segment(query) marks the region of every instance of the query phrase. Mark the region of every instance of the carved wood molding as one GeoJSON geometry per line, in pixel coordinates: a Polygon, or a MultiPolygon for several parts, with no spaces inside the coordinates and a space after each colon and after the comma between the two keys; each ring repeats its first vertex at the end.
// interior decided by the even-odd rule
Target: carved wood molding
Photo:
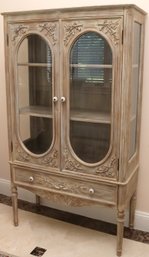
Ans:
{"type": "Polygon", "coordinates": [[[20,146],[19,142],[17,142],[16,145],[16,160],[26,162],[28,162],[41,165],[45,165],[50,167],[57,168],[58,166],[58,151],[55,149],[51,150],[53,151],[44,156],[38,158],[37,156],[37,158],[30,155],[20,146]]]}
{"type": "MultiPolygon", "coordinates": [[[[86,185],[85,183],[79,182],[73,182],[72,184],[71,180],[66,181],[68,180],[61,178],[63,177],[58,178],[60,177],[47,176],[43,176],[42,174],[37,174],[35,177],[35,183],[36,183],[42,186],[49,188],[53,190],[56,190],[62,192],[66,192],[79,195],[83,195],[81,194],[88,196],[90,195],[90,191],[91,185],[86,185]]],[[[101,196],[103,193],[104,192],[101,192],[101,196]]]]}
{"type": "Polygon", "coordinates": [[[64,164],[64,168],[67,170],[76,171],[81,170],[83,169],[81,164],[77,161],[73,159],[73,158],[70,154],[68,149],[66,147],[63,154],[64,155],[64,159],[65,163],[64,164]]]}
{"type": "MultiPolygon", "coordinates": [[[[57,203],[61,203],[67,206],[77,207],[93,205],[93,202],[91,198],[91,200],[83,199],[73,196],[66,195],[58,193],[52,192],[47,191],[38,189],[31,188],[30,191],[31,191],[40,196],[49,200],[50,201],[57,203]]],[[[27,187],[22,186],[25,188],[27,187]]]]}
{"type": "Polygon", "coordinates": [[[100,31],[104,33],[111,38],[111,39],[114,43],[116,45],[119,43],[120,39],[120,33],[119,35],[120,25],[121,19],[107,19],[102,21],[100,22],[102,23],[98,23],[98,26],[97,24],[99,31],[100,31]]]}
{"type": "Polygon", "coordinates": [[[64,27],[65,31],[64,44],[66,46],[67,46],[70,40],[74,37],[77,32],[80,32],[83,26],[83,24],[78,24],[75,22],[72,24],[66,24],[64,27]]]}
{"type": "Polygon", "coordinates": [[[13,24],[12,31],[13,29],[12,37],[11,41],[12,40],[14,43],[18,37],[19,38],[23,35],[29,30],[29,26],[23,25],[24,24],[20,24],[15,26],[13,24]]]}
{"type": "Polygon", "coordinates": [[[41,164],[48,165],[46,166],[54,167],[54,168],[58,167],[58,152],[55,148],[52,152],[52,153],[49,154],[42,158],[41,159],[41,164]]]}
{"type": "Polygon", "coordinates": [[[116,178],[117,176],[117,163],[118,161],[116,156],[115,155],[110,158],[110,159],[106,161],[106,164],[102,164],[98,166],[97,165],[95,169],[94,167],[88,168],[86,167],[81,164],[76,160],[72,157],[68,149],[66,148],[65,147],[64,154],[64,159],[65,163],[64,164],[64,169],[72,171],[80,171],[92,174],[95,174],[99,176],[107,177],[112,178],[116,178]]]}
{"type": "Polygon", "coordinates": [[[112,178],[116,178],[117,176],[117,166],[118,162],[117,164],[118,161],[116,157],[114,156],[112,156],[110,160],[103,165],[101,165],[95,169],[95,173],[101,176],[112,178]]]}
{"type": "Polygon", "coordinates": [[[21,146],[20,146],[18,142],[16,144],[16,159],[20,161],[26,162],[30,162],[31,161],[31,157],[28,153],[27,154],[21,146]]]}
{"type": "Polygon", "coordinates": [[[57,27],[55,23],[51,23],[45,22],[47,23],[43,23],[38,25],[38,30],[39,28],[40,32],[45,32],[45,36],[47,36],[51,38],[52,40],[52,44],[55,45],[57,41],[56,34],[56,29],[57,27]]]}
{"type": "Polygon", "coordinates": [[[79,198],[70,196],[64,195],[53,193],[50,194],[49,192],[48,199],[50,200],[57,203],[60,202],[58,203],[62,203],[67,206],[77,207],[86,206],[93,205],[93,202],[89,200],[79,198]]]}

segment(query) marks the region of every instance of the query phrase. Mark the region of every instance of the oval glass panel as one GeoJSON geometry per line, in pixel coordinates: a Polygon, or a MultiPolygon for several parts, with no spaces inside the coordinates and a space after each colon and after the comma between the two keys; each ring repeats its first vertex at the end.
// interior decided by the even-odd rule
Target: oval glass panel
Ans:
{"type": "Polygon", "coordinates": [[[70,54],[70,142],[74,152],[80,159],[87,163],[96,163],[102,160],[108,152],[110,146],[111,134],[111,105],[112,97],[111,99],[112,85],[112,52],[110,47],[106,40],[100,35],[94,32],[87,32],[79,37],[72,46],[70,54]]]}
{"type": "Polygon", "coordinates": [[[52,142],[53,134],[53,123],[52,100],[52,58],[51,51],[49,46],[43,38],[36,34],[31,34],[26,37],[22,42],[18,50],[17,67],[17,73],[18,95],[19,131],[21,140],[27,149],[31,152],[35,154],[41,154],[47,151],[50,147],[52,142]]]}

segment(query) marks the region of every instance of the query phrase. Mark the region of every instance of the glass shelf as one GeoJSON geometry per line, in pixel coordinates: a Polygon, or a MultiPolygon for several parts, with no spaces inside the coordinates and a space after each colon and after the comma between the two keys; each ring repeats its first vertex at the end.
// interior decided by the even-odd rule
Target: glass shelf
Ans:
{"type": "Polygon", "coordinates": [[[107,64],[70,64],[70,67],[72,67],[76,68],[74,67],[79,68],[77,67],[82,68],[112,68],[112,65],[110,64],[111,65],[107,64]]]}
{"type": "Polygon", "coordinates": [[[52,112],[50,109],[50,107],[38,106],[28,106],[20,108],[19,113],[22,114],[26,115],[27,114],[31,116],[42,117],[51,118],[53,117],[52,112]]]}
{"type": "Polygon", "coordinates": [[[22,63],[18,63],[17,66],[25,66],[38,67],[52,67],[52,64],[50,63],[32,63],[24,62],[20,62],[22,63]]]}
{"type": "Polygon", "coordinates": [[[101,113],[97,112],[75,110],[71,110],[70,120],[75,121],[90,122],[97,123],[110,124],[111,122],[110,114],[109,113],[99,112],[101,113]]]}

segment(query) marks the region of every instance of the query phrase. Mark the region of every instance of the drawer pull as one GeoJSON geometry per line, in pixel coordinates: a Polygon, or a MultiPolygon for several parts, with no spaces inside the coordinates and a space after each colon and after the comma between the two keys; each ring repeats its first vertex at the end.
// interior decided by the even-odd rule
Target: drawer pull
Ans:
{"type": "Polygon", "coordinates": [[[93,195],[95,191],[93,190],[95,189],[91,188],[89,190],[89,194],[92,195],[93,195]]]}
{"type": "Polygon", "coordinates": [[[34,177],[32,176],[29,177],[29,182],[33,183],[32,182],[34,181],[34,177]]]}

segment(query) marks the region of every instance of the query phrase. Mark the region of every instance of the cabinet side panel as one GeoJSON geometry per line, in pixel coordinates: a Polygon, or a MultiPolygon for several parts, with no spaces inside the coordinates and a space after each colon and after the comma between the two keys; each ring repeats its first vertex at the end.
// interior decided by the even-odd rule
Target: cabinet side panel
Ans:
{"type": "Polygon", "coordinates": [[[130,100],[129,121],[129,142],[128,149],[129,153],[128,160],[128,172],[127,176],[129,176],[138,164],[139,162],[139,157],[140,139],[140,135],[141,113],[142,96],[143,76],[143,66],[144,44],[144,29],[145,17],[136,11],[134,11],[133,16],[133,37],[134,39],[132,43],[132,47],[133,49],[132,54],[131,75],[131,81],[130,94],[129,92],[130,97],[129,102],[130,100]],[[133,133],[133,126],[135,130],[133,133]],[[134,87],[136,91],[135,93],[134,91],[134,87]]]}
{"type": "Polygon", "coordinates": [[[7,112],[8,136],[9,156],[9,160],[12,160],[12,130],[11,123],[12,125],[11,114],[11,100],[10,85],[10,81],[9,64],[9,42],[8,25],[7,18],[5,15],[4,20],[4,37],[5,55],[5,70],[6,88],[7,106],[7,112]]]}

